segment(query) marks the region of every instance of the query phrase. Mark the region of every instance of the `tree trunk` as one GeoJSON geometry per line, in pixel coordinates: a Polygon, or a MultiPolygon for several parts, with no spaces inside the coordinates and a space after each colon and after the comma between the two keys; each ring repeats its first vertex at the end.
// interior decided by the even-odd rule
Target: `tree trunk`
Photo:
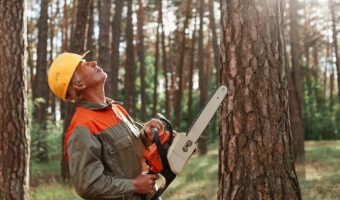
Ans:
{"type": "MultiPolygon", "coordinates": [[[[70,52],[80,54],[84,53],[85,49],[86,27],[88,16],[90,4],[90,0],[78,0],[77,9],[75,28],[74,28],[72,33],[71,34],[71,39],[72,43],[70,45],[70,52]]],[[[62,142],[64,139],[64,137],[73,115],[75,110],[75,105],[72,103],[65,103],[65,109],[64,128],[62,142]]],[[[68,164],[65,159],[64,155],[65,152],[62,153],[61,169],[61,173],[63,180],[65,180],[69,179],[68,164]]],[[[63,141],[62,143],[62,152],[63,150],[63,141]]]]}
{"type": "Polygon", "coordinates": [[[27,111],[27,104],[26,65],[24,57],[25,45],[24,39],[26,32],[24,10],[25,2],[16,0],[8,0],[4,1],[0,1],[0,66],[0,74],[1,78],[0,91],[0,113],[1,111],[0,121],[0,199],[23,199],[25,200],[29,198],[28,192],[29,186],[29,137],[27,125],[28,124],[27,111]]]}
{"type": "Polygon", "coordinates": [[[69,33],[68,28],[69,25],[68,20],[68,15],[67,0],[64,0],[63,9],[63,21],[61,26],[62,30],[62,50],[63,52],[68,50],[68,31],[69,33]]]}
{"type": "Polygon", "coordinates": [[[118,97],[118,87],[119,67],[119,49],[121,30],[121,19],[122,13],[123,1],[121,0],[116,0],[115,7],[115,12],[113,21],[112,26],[112,53],[111,57],[112,75],[112,84],[113,98],[117,99],[118,97]]]}
{"type": "Polygon", "coordinates": [[[158,98],[158,94],[157,90],[158,86],[158,80],[159,62],[159,33],[161,18],[160,20],[161,15],[160,6],[160,1],[158,1],[157,6],[158,12],[158,16],[156,32],[156,37],[155,50],[156,50],[155,54],[154,73],[154,79],[153,98],[153,110],[152,115],[155,116],[157,111],[158,98]]]}
{"type": "Polygon", "coordinates": [[[110,29],[110,16],[111,4],[111,0],[100,0],[98,1],[99,13],[99,47],[98,64],[107,74],[107,78],[105,86],[105,93],[107,97],[113,98],[112,87],[112,74],[110,64],[110,47],[109,49],[110,41],[109,37],[110,29]]]}
{"type": "Polygon", "coordinates": [[[222,14],[221,67],[221,84],[226,84],[229,89],[228,95],[222,106],[219,136],[220,143],[219,156],[219,184],[218,199],[223,200],[228,199],[232,200],[237,199],[301,199],[301,195],[294,165],[292,139],[289,120],[287,82],[284,53],[283,30],[283,1],[277,0],[262,0],[240,1],[223,0],[221,4],[222,14]]]}
{"type": "Polygon", "coordinates": [[[36,129],[36,138],[32,138],[38,143],[36,144],[37,158],[40,162],[47,162],[48,158],[47,135],[46,129],[47,117],[47,110],[49,102],[49,91],[47,81],[47,54],[48,32],[48,8],[49,0],[42,0],[41,5],[40,16],[38,24],[38,36],[37,55],[36,78],[34,83],[33,92],[32,98],[34,102],[33,115],[33,124],[36,129]]]}
{"type": "Polygon", "coordinates": [[[219,52],[218,39],[216,28],[216,26],[214,14],[214,2],[213,0],[209,0],[209,16],[210,28],[212,32],[212,41],[213,45],[214,59],[214,65],[216,69],[216,82],[218,82],[218,74],[220,66],[219,59],[219,52]]]}
{"type": "Polygon", "coordinates": [[[332,29],[333,35],[332,33],[333,41],[334,52],[336,60],[337,77],[338,95],[338,102],[340,102],[340,58],[338,52],[338,45],[336,25],[337,25],[339,21],[336,18],[336,13],[335,9],[336,7],[336,3],[333,1],[335,0],[329,0],[329,4],[331,12],[332,22],[332,29]]]}
{"type": "Polygon", "coordinates": [[[141,103],[141,119],[142,121],[146,121],[147,112],[146,107],[147,102],[146,101],[146,96],[145,89],[146,91],[145,72],[145,64],[144,45],[144,33],[143,29],[144,23],[144,13],[143,4],[142,0],[138,0],[137,22],[137,26],[138,38],[137,47],[138,57],[140,65],[140,81],[141,87],[140,85],[141,103]]]}
{"type": "MultiPolygon", "coordinates": [[[[50,10],[51,8],[51,13],[50,26],[49,31],[50,29],[50,48],[51,46],[49,53],[49,65],[52,63],[53,59],[53,54],[55,50],[54,43],[55,32],[55,28],[56,20],[59,14],[59,0],[57,0],[56,3],[56,10],[52,17],[53,7],[53,3],[51,3],[50,10]]],[[[51,110],[50,115],[51,113],[53,123],[56,123],[56,96],[50,92],[49,91],[49,95],[51,110]]]]}
{"type": "Polygon", "coordinates": [[[188,107],[188,124],[192,124],[193,120],[193,80],[195,61],[195,54],[196,36],[196,31],[197,25],[196,21],[197,17],[195,12],[194,19],[194,30],[192,34],[192,46],[190,59],[189,70],[189,82],[188,107]]]}
{"type": "Polygon", "coordinates": [[[126,65],[124,85],[125,99],[125,103],[128,113],[134,117],[135,105],[135,58],[133,40],[133,34],[132,13],[132,0],[128,0],[128,10],[127,14],[126,33],[126,65]]]}
{"type": "MultiPolygon", "coordinates": [[[[207,79],[208,79],[207,73],[205,67],[205,56],[203,44],[203,28],[204,22],[203,24],[204,12],[204,0],[200,0],[199,9],[199,17],[200,21],[199,28],[199,40],[198,38],[199,44],[198,62],[199,70],[199,79],[200,99],[200,105],[202,109],[205,105],[208,97],[208,83],[207,79]]],[[[199,140],[198,141],[198,146],[199,154],[204,156],[207,152],[207,144],[206,139],[207,141],[207,135],[205,130],[201,135],[199,140]]]]}
{"type": "Polygon", "coordinates": [[[170,100],[169,83],[168,72],[169,70],[167,53],[166,49],[165,38],[164,26],[163,19],[163,15],[162,10],[163,6],[162,5],[162,1],[159,1],[160,5],[160,13],[161,17],[160,18],[161,22],[162,34],[162,59],[163,71],[165,83],[164,85],[165,89],[165,106],[166,118],[169,119],[170,119],[170,100]]]}
{"type": "Polygon", "coordinates": [[[91,61],[94,60],[95,60],[94,51],[95,53],[95,46],[93,41],[94,27],[94,1],[96,0],[90,0],[89,16],[88,17],[87,33],[86,46],[86,50],[87,50],[91,51],[86,55],[86,59],[91,61]]]}
{"type": "Polygon", "coordinates": [[[186,7],[185,15],[185,19],[182,32],[181,31],[182,37],[181,35],[182,39],[180,42],[179,53],[178,66],[177,71],[177,75],[179,78],[177,82],[178,84],[178,88],[177,88],[174,111],[175,113],[175,127],[179,127],[180,126],[181,118],[181,104],[183,92],[183,77],[184,73],[183,68],[184,68],[184,64],[186,41],[186,37],[185,33],[188,26],[191,8],[192,0],[187,0],[185,5],[186,7]]]}
{"type": "Polygon", "coordinates": [[[298,22],[300,18],[298,14],[298,0],[290,0],[289,3],[290,28],[291,54],[291,70],[289,70],[288,78],[289,98],[289,102],[290,120],[292,132],[294,147],[294,157],[296,162],[304,162],[304,133],[302,117],[302,98],[301,65],[302,49],[300,43],[300,35],[298,22]]]}

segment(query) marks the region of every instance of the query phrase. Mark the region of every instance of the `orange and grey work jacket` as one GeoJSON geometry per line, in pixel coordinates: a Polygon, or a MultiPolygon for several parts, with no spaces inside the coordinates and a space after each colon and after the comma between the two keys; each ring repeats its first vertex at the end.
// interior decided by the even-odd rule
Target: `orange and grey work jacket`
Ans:
{"type": "Polygon", "coordinates": [[[141,130],[141,126],[137,127],[136,123],[133,122],[123,107],[111,100],[107,98],[107,105],[102,105],[84,101],[79,104],[72,119],[64,140],[64,146],[66,154],[66,159],[68,159],[71,178],[76,191],[82,197],[86,199],[111,199],[140,200],[141,196],[134,193],[134,187],[131,180],[138,176],[143,171],[142,157],[143,149],[145,149],[147,143],[144,134],[141,130]]]}

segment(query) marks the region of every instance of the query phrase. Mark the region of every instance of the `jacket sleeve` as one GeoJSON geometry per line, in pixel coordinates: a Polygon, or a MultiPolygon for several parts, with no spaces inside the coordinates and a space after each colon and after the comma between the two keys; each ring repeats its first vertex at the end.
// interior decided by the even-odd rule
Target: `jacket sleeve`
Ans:
{"type": "Polygon", "coordinates": [[[100,159],[101,158],[102,146],[100,142],[84,127],[78,126],[74,130],[67,144],[67,152],[69,156],[69,166],[71,178],[76,191],[82,198],[110,198],[121,197],[127,195],[131,195],[134,191],[134,187],[131,179],[125,179],[117,178],[104,174],[104,166],[100,159]]]}

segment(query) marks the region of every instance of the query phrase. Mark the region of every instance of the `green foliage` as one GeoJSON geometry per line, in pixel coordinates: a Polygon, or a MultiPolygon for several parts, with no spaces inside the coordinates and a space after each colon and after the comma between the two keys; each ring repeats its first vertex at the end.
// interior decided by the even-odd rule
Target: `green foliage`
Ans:
{"type": "Polygon", "coordinates": [[[339,121],[340,116],[339,105],[330,105],[330,100],[324,96],[322,91],[321,86],[317,81],[307,78],[304,82],[303,107],[303,116],[305,135],[305,139],[310,140],[324,140],[335,139],[339,138],[339,121]]]}
{"type": "MultiPolygon", "coordinates": [[[[50,117],[46,122],[46,130],[41,129],[41,124],[35,124],[37,123],[33,121],[35,120],[30,120],[28,126],[29,126],[30,134],[31,160],[38,161],[38,156],[42,151],[46,151],[46,150],[38,147],[38,143],[41,142],[46,142],[47,146],[46,149],[48,150],[47,152],[48,156],[47,154],[49,160],[57,158],[58,160],[61,152],[61,137],[63,129],[63,124],[61,120],[54,122],[50,117]],[[43,135],[47,137],[40,137],[41,134],[45,134],[43,135]]],[[[42,101],[41,99],[37,99],[39,100],[33,102],[30,97],[28,103],[28,110],[30,118],[30,119],[34,118],[32,117],[33,109],[34,109],[33,105],[38,103],[42,101]]]]}

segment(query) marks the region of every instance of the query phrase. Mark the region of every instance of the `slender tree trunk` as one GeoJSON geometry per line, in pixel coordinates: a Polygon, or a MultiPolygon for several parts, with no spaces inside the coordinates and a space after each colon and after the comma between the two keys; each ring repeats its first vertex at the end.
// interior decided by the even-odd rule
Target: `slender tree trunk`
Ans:
{"type": "Polygon", "coordinates": [[[63,52],[68,50],[68,25],[69,27],[68,19],[68,15],[67,0],[64,0],[63,9],[63,20],[61,28],[62,26],[62,50],[63,52]]]}
{"type": "Polygon", "coordinates": [[[48,162],[48,149],[46,140],[47,136],[46,128],[47,118],[47,111],[49,100],[49,91],[47,81],[47,55],[48,33],[48,0],[41,0],[41,6],[40,15],[38,25],[39,32],[38,33],[37,58],[36,79],[34,83],[33,92],[33,102],[34,100],[33,117],[34,125],[37,131],[37,136],[33,139],[37,142],[36,146],[37,158],[40,162],[48,162]]]}
{"type": "Polygon", "coordinates": [[[163,11],[162,13],[163,6],[162,1],[159,1],[160,5],[160,12],[161,18],[160,16],[162,32],[161,38],[162,36],[162,59],[163,71],[165,83],[164,85],[165,89],[165,106],[166,118],[169,119],[170,119],[170,100],[169,83],[168,72],[169,70],[167,53],[166,48],[165,40],[166,40],[165,36],[163,18],[163,11]]]}
{"type": "Polygon", "coordinates": [[[185,19],[183,27],[182,36],[182,40],[180,43],[179,51],[179,55],[177,75],[179,78],[177,82],[178,86],[176,94],[175,105],[174,109],[175,115],[175,127],[179,127],[180,126],[181,118],[181,109],[183,90],[183,79],[184,71],[183,73],[184,64],[186,41],[186,37],[185,33],[188,26],[192,1],[193,0],[187,0],[185,6],[186,6],[185,19]]]}
{"type": "Polygon", "coordinates": [[[90,4],[88,20],[87,31],[86,47],[86,51],[87,50],[91,51],[86,55],[86,59],[92,61],[90,60],[95,60],[94,54],[95,50],[95,46],[93,41],[94,27],[94,1],[96,0],[90,0],[90,4]]]}
{"type": "MultiPolygon", "coordinates": [[[[59,14],[59,0],[57,0],[56,3],[56,10],[53,16],[52,15],[53,8],[53,4],[52,2],[50,7],[51,11],[50,28],[50,48],[51,46],[49,53],[50,53],[49,58],[49,64],[51,64],[53,59],[54,47],[55,28],[56,20],[59,14]]],[[[56,123],[56,97],[50,92],[49,91],[49,95],[51,110],[51,114],[53,122],[56,123]]]]}
{"type": "Polygon", "coordinates": [[[197,17],[195,12],[194,19],[194,30],[192,34],[192,46],[190,59],[189,70],[189,82],[188,107],[188,124],[192,124],[193,120],[193,77],[194,73],[195,57],[195,51],[196,37],[197,19],[196,21],[197,17]]]}
{"type": "Polygon", "coordinates": [[[112,75],[112,84],[113,98],[117,99],[118,97],[118,87],[119,67],[119,49],[121,30],[121,19],[122,13],[123,1],[121,0],[116,0],[115,7],[115,12],[113,21],[112,26],[112,53],[111,57],[112,75]]]}
{"type": "Polygon", "coordinates": [[[302,49],[300,43],[300,35],[298,21],[299,23],[298,6],[298,0],[290,0],[289,3],[290,28],[291,54],[291,70],[289,70],[288,78],[289,94],[289,103],[290,119],[293,139],[294,147],[294,157],[296,162],[304,162],[304,132],[302,118],[302,96],[301,65],[302,49]]]}
{"type": "Polygon", "coordinates": [[[287,77],[285,65],[283,34],[283,1],[277,0],[256,0],[244,1],[224,0],[221,2],[222,16],[221,67],[221,84],[226,84],[229,89],[227,98],[224,102],[221,110],[219,162],[219,182],[218,199],[222,200],[247,199],[301,199],[301,195],[294,165],[292,139],[290,127],[288,106],[287,77]]]}
{"type": "Polygon", "coordinates": [[[113,98],[112,85],[112,74],[110,64],[110,40],[109,36],[110,30],[110,16],[111,4],[111,0],[100,0],[98,1],[99,13],[99,47],[98,64],[101,68],[102,67],[107,74],[107,78],[105,86],[105,92],[106,96],[113,98]]]}
{"type": "MultiPolygon", "coordinates": [[[[204,0],[200,0],[199,7],[199,17],[200,21],[199,28],[199,40],[198,38],[199,44],[199,51],[198,55],[199,55],[198,59],[199,73],[199,79],[200,99],[200,106],[203,108],[205,106],[208,96],[208,83],[207,79],[208,79],[207,73],[205,67],[205,57],[203,40],[203,29],[204,21],[203,23],[204,13],[204,0]]],[[[198,146],[199,154],[204,156],[207,152],[207,144],[206,139],[207,141],[207,135],[205,130],[201,135],[199,140],[198,141],[198,146]]]]}
{"type": "Polygon", "coordinates": [[[158,94],[157,90],[158,86],[158,80],[159,62],[159,37],[160,39],[159,32],[161,20],[160,17],[161,17],[161,13],[160,9],[161,9],[159,1],[158,0],[157,6],[158,12],[158,16],[156,34],[156,41],[155,46],[156,52],[155,52],[154,75],[154,80],[153,97],[153,116],[155,116],[157,111],[158,98],[158,94]]]}
{"type": "MultiPolygon", "coordinates": [[[[88,16],[90,5],[90,0],[78,0],[77,9],[75,28],[74,28],[72,33],[71,34],[71,40],[72,42],[70,46],[70,52],[80,54],[84,53],[85,49],[86,27],[88,16]]],[[[65,103],[65,109],[64,128],[62,142],[64,139],[64,135],[66,132],[71,120],[75,110],[75,105],[71,103],[65,103]]],[[[63,152],[62,155],[62,159],[61,163],[62,167],[61,169],[61,173],[63,180],[65,180],[69,179],[68,163],[65,160],[64,153],[66,152],[63,152]]],[[[64,148],[61,148],[62,150],[63,151],[64,148]]],[[[63,147],[63,142],[62,145],[63,147]]]]}
{"type": "Polygon", "coordinates": [[[219,52],[218,39],[216,28],[215,18],[214,15],[214,2],[213,0],[209,0],[209,16],[210,28],[212,32],[212,41],[213,45],[214,59],[214,65],[216,69],[216,82],[218,82],[218,74],[220,66],[219,59],[219,52]]]}
{"type": "Polygon", "coordinates": [[[135,109],[135,58],[133,40],[133,35],[132,14],[132,4],[133,4],[132,0],[128,0],[128,10],[127,14],[126,33],[126,62],[124,86],[125,98],[125,103],[128,113],[134,117],[135,109]]]}
{"type": "Polygon", "coordinates": [[[334,1],[335,0],[329,0],[329,4],[331,12],[332,22],[332,30],[333,34],[332,35],[333,39],[334,55],[335,53],[336,63],[337,77],[338,95],[338,102],[340,102],[340,58],[338,52],[338,48],[337,31],[336,26],[339,22],[336,18],[336,10],[335,12],[336,5],[334,1]]]}
{"type": "Polygon", "coordinates": [[[144,23],[144,13],[143,4],[142,0],[138,0],[137,23],[138,40],[137,47],[138,57],[140,65],[140,79],[141,85],[140,89],[141,99],[141,119],[142,121],[146,121],[147,112],[146,107],[147,102],[146,100],[146,96],[145,89],[146,91],[145,72],[145,64],[144,45],[144,33],[143,29],[144,23]]]}
{"type": "Polygon", "coordinates": [[[1,78],[0,91],[0,109],[1,113],[0,120],[0,199],[21,199],[25,200],[29,198],[28,192],[29,186],[29,137],[27,125],[28,124],[27,111],[27,102],[26,65],[24,57],[25,45],[24,38],[26,34],[26,17],[24,14],[25,2],[16,0],[7,0],[5,1],[0,1],[0,53],[0,74],[1,78]]]}

